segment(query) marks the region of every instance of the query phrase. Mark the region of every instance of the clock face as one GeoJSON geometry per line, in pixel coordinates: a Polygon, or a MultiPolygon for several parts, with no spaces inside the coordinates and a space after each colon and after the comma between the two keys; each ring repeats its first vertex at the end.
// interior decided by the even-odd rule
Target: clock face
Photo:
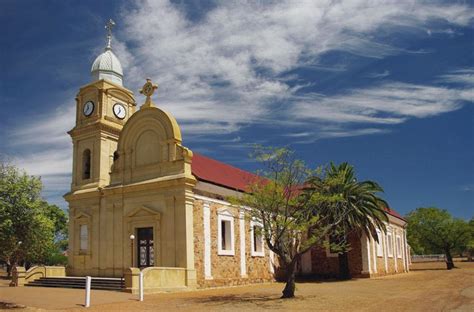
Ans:
{"type": "Polygon", "coordinates": [[[127,113],[126,110],[126,109],[123,104],[117,103],[113,106],[113,112],[115,116],[119,119],[123,119],[125,118],[127,113]]]}
{"type": "Polygon", "coordinates": [[[83,113],[86,117],[90,116],[93,113],[95,104],[91,101],[87,101],[89,102],[86,102],[83,108],[83,113]]]}

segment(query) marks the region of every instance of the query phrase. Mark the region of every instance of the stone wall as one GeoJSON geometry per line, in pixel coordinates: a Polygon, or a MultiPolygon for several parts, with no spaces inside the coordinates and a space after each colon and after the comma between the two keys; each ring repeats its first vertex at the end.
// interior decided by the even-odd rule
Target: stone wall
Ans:
{"type": "Polygon", "coordinates": [[[245,237],[245,264],[242,269],[241,244],[241,225],[240,210],[231,206],[223,201],[210,199],[196,199],[194,203],[194,243],[195,265],[198,288],[238,285],[252,283],[273,281],[273,274],[270,268],[269,249],[264,246],[264,256],[251,256],[250,221],[245,218],[243,222],[245,227],[244,233],[245,237]],[[218,215],[223,212],[229,213],[233,216],[234,232],[234,251],[233,255],[218,255],[218,215]],[[205,207],[209,207],[210,247],[210,276],[205,276],[205,258],[204,211],[205,207]]]}
{"type": "MultiPolygon", "coordinates": [[[[382,255],[377,255],[377,243],[374,238],[367,239],[366,235],[361,236],[355,233],[350,235],[349,240],[352,249],[349,253],[349,269],[353,277],[368,277],[407,272],[408,270],[405,264],[406,256],[405,230],[401,224],[402,220],[387,224],[387,231],[391,232],[393,252],[391,257],[388,252],[388,234],[381,232],[380,242],[382,245],[382,255]],[[397,250],[397,236],[401,237],[400,238],[401,249],[397,250]]],[[[311,251],[311,273],[305,273],[325,277],[336,277],[339,272],[339,263],[337,254],[330,254],[325,248],[313,248],[311,251]]]]}
{"type": "MultiPolygon", "coordinates": [[[[329,251],[324,248],[320,247],[316,247],[311,250],[311,258],[312,274],[319,276],[328,278],[335,277],[339,274],[339,262],[337,254],[330,254],[329,251]]],[[[362,270],[362,265],[361,244],[359,235],[356,233],[354,233],[349,236],[349,242],[351,245],[351,249],[348,254],[349,262],[349,268],[352,276],[356,277],[360,275],[362,270]]]]}
{"type": "Polygon", "coordinates": [[[371,267],[370,276],[380,276],[393,274],[406,272],[408,271],[404,263],[406,256],[405,243],[404,241],[405,229],[398,224],[392,223],[388,223],[386,232],[381,232],[381,241],[383,253],[380,257],[376,253],[376,249],[377,243],[372,238],[370,241],[370,247],[371,267]],[[389,236],[387,235],[388,231],[392,233],[392,244],[393,248],[392,255],[389,254],[388,242],[389,236]],[[399,236],[401,245],[400,251],[397,248],[397,236],[399,236]]]}

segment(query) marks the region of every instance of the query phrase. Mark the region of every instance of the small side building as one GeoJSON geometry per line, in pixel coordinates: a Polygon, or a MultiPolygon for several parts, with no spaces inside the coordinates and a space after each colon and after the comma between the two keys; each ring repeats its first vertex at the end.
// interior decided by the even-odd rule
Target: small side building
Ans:
{"type": "MultiPolygon", "coordinates": [[[[409,271],[409,249],[406,239],[406,220],[393,209],[387,208],[388,222],[385,223],[386,231],[377,229],[377,241],[373,236],[368,237],[365,233],[352,232],[348,239],[351,249],[348,253],[350,274],[354,277],[371,277],[392,274],[407,272],[409,271]]],[[[338,253],[334,253],[328,248],[313,248],[302,256],[300,263],[300,275],[311,275],[330,278],[338,276],[339,272],[339,264],[338,253]]]]}

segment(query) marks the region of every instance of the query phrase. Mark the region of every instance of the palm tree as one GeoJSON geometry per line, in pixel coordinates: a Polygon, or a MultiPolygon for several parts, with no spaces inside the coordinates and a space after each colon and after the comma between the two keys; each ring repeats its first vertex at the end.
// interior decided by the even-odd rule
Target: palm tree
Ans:
{"type": "Polygon", "coordinates": [[[317,177],[312,177],[307,185],[307,189],[331,200],[318,201],[314,208],[314,213],[327,222],[334,225],[331,237],[333,241],[329,240],[329,246],[334,246],[338,253],[339,267],[339,271],[341,279],[351,279],[348,258],[348,253],[350,246],[348,239],[349,234],[354,233],[360,233],[364,232],[367,236],[372,235],[377,241],[376,228],[385,231],[385,223],[388,219],[384,207],[388,207],[387,203],[376,194],[384,191],[376,182],[370,181],[357,182],[353,167],[347,163],[343,163],[338,166],[332,163],[325,169],[325,174],[323,178],[317,177]]]}

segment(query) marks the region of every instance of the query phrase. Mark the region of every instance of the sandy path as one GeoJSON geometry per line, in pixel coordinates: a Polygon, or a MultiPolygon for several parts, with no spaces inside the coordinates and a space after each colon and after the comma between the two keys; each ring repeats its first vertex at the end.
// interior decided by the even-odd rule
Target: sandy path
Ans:
{"type": "MultiPolygon", "coordinates": [[[[118,293],[114,295],[124,295],[128,298],[113,298],[112,292],[106,292],[96,293],[90,311],[141,311],[145,310],[156,311],[247,311],[266,309],[296,311],[300,310],[313,311],[448,311],[474,311],[474,263],[456,263],[461,268],[449,271],[444,270],[443,263],[415,265],[415,269],[423,268],[423,270],[415,270],[409,273],[372,279],[361,279],[342,282],[325,282],[297,283],[297,298],[290,300],[279,299],[283,285],[278,283],[167,294],[146,295],[144,303],[135,301],[136,296],[118,293]],[[100,304],[100,300],[106,299],[113,303],[100,304]]],[[[29,306],[51,309],[52,306],[26,304],[27,299],[18,301],[29,306]]],[[[85,310],[77,305],[69,305],[70,310],[85,310]]],[[[82,300],[83,292],[74,290],[69,290],[81,295],[79,302],[82,300]]],[[[57,303],[62,300],[58,295],[57,303]]],[[[56,306],[64,310],[65,306],[56,306]]]]}

